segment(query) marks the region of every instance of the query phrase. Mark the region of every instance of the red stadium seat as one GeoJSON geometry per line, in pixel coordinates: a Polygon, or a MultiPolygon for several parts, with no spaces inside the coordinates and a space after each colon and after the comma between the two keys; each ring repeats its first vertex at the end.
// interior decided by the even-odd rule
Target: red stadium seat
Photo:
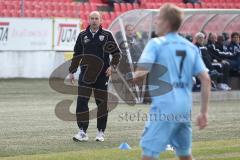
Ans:
{"type": "Polygon", "coordinates": [[[120,12],[121,11],[120,6],[118,3],[114,3],[114,11],[116,12],[120,12]]]}
{"type": "Polygon", "coordinates": [[[121,12],[126,12],[127,10],[126,4],[124,3],[120,3],[121,12]]]}
{"type": "Polygon", "coordinates": [[[3,10],[7,8],[8,7],[4,4],[0,4],[0,12],[3,10]]]}
{"type": "Polygon", "coordinates": [[[138,3],[133,3],[133,8],[135,9],[139,9],[139,7],[138,3]]]}
{"type": "Polygon", "coordinates": [[[228,8],[235,8],[235,4],[233,3],[229,3],[227,4],[228,8]]]}
{"type": "Polygon", "coordinates": [[[110,12],[111,21],[115,19],[117,16],[116,12],[110,12]]]}
{"type": "Polygon", "coordinates": [[[89,3],[84,3],[84,10],[87,11],[92,11],[91,6],[89,3]]]}
{"type": "Polygon", "coordinates": [[[90,3],[90,4],[92,11],[98,10],[97,9],[97,4],[95,3],[90,3]]]}
{"type": "Polygon", "coordinates": [[[193,4],[191,3],[187,3],[185,4],[186,8],[193,8],[193,4]]]}
{"type": "Polygon", "coordinates": [[[85,8],[84,10],[84,5],[81,3],[80,3],[76,6],[78,6],[78,10],[82,12],[84,12],[85,8]]]}
{"type": "Polygon", "coordinates": [[[70,3],[65,3],[66,9],[69,10],[74,10],[74,6],[70,3]]]}
{"type": "Polygon", "coordinates": [[[12,13],[13,17],[20,17],[20,10],[13,10],[12,13]]]}
{"type": "Polygon", "coordinates": [[[237,9],[240,9],[240,3],[237,3],[236,6],[237,9]]]}
{"type": "Polygon", "coordinates": [[[211,8],[212,7],[211,4],[207,3],[202,3],[201,6],[203,8],[211,8]]]}
{"type": "Polygon", "coordinates": [[[181,8],[185,8],[185,4],[183,3],[177,3],[176,5],[181,8]]]}
{"type": "Polygon", "coordinates": [[[102,13],[102,16],[103,20],[107,20],[111,19],[111,18],[108,12],[104,12],[106,13],[102,13]]]}
{"type": "Polygon", "coordinates": [[[196,9],[201,8],[201,5],[199,3],[195,3],[194,6],[194,8],[198,8],[196,9]]]}
{"type": "Polygon", "coordinates": [[[145,4],[144,8],[148,9],[152,9],[151,3],[145,3],[145,4]]]}
{"type": "Polygon", "coordinates": [[[133,8],[132,4],[131,3],[127,3],[126,6],[127,6],[127,10],[132,10],[133,8]]]}
{"type": "Polygon", "coordinates": [[[235,1],[233,0],[226,0],[226,3],[233,3],[235,1]]]}
{"type": "Polygon", "coordinates": [[[140,8],[146,9],[147,7],[147,3],[141,3],[140,8]]]}

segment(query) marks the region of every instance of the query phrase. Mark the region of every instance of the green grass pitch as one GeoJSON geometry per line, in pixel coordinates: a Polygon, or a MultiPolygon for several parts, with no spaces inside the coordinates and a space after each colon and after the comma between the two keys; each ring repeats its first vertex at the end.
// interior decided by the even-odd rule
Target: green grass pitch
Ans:
{"type": "MultiPolygon", "coordinates": [[[[11,80],[0,80],[0,159],[7,160],[96,160],[139,160],[141,156],[141,150],[138,145],[139,140],[145,122],[136,118],[128,119],[123,116],[126,112],[129,114],[144,113],[148,112],[149,105],[141,105],[129,106],[125,104],[119,104],[117,108],[109,114],[108,126],[106,132],[105,142],[101,143],[93,141],[96,135],[96,120],[91,120],[88,132],[90,140],[84,143],[77,143],[72,141],[72,136],[79,131],[75,122],[66,122],[57,118],[54,111],[56,104],[62,100],[66,99],[75,100],[71,107],[71,112],[75,112],[76,97],[71,95],[65,95],[57,93],[50,88],[47,80],[39,80],[13,79],[11,80]],[[121,142],[127,142],[133,149],[129,151],[124,151],[117,149],[121,142]]],[[[240,160],[240,101],[210,102],[209,125],[205,130],[199,131],[196,127],[194,123],[197,114],[200,108],[200,104],[194,104],[193,111],[193,154],[196,160],[240,160]]],[[[161,160],[177,160],[172,152],[167,152],[161,155],[161,160]]],[[[94,103],[90,103],[90,108],[96,107],[94,103]]]]}

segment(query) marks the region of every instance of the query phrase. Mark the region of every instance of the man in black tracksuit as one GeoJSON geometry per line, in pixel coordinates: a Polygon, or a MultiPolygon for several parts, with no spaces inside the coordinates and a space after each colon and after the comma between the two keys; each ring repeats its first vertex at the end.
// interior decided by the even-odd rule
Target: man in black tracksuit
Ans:
{"type": "Polygon", "coordinates": [[[108,95],[107,90],[109,77],[112,73],[112,69],[116,68],[119,62],[121,56],[120,54],[120,50],[111,32],[103,29],[100,24],[101,22],[101,17],[99,12],[95,11],[90,13],[89,20],[90,25],[83,31],[79,35],[77,41],[74,48],[74,53],[70,68],[69,69],[69,78],[73,83],[74,77],[73,73],[77,71],[78,66],[80,65],[81,71],[78,82],[78,95],[76,112],[77,122],[78,126],[80,130],[73,138],[74,141],[87,141],[88,137],[86,132],[89,124],[89,120],[93,115],[89,114],[88,102],[92,92],[93,91],[96,103],[98,107],[97,112],[97,126],[98,130],[96,138],[96,141],[104,141],[104,132],[106,127],[107,121],[108,112],[107,101],[108,95]],[[109,56],[111,55],[112,57],[111,62],[109,56]]]}

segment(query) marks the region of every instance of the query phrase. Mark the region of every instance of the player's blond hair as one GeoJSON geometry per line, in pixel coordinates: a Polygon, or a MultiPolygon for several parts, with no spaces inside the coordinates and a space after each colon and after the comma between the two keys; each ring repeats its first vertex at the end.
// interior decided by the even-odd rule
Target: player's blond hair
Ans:
{"type": "Polygon", "coordinates": [[[161,6],[160,11],[160,16],[165,20],[169,22],[171,29],[171,31],[177,31],[181,25],[183,18],[183,12],[180,8],[173,4],[167,3],[165,3],[165,4],[161,6]]]}

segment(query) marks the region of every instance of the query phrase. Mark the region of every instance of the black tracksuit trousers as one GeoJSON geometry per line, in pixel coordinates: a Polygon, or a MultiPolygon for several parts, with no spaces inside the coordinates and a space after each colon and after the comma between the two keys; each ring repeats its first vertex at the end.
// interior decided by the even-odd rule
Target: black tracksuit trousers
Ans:
{"type": "MultiPolygon", "coordinates": [[[[78,94],[77,103],[76,114],[77,122],[79,129],[83,129],[86,132],[88,128],[89,124],[89,119],[93,119],[97,118],[97,127],[99,131],[101,130],[104,132],[106,128],[107,123],[108,111],[107,103],[108,99],[108,91],[107,93],[108,85],[108,77],[106,77],[105,72],[104,74],[100,74],[100,75],[94,83],[87,83],[83,81],[79,78],[78,94]],[[91,97],[92,93],[93,92],[97,106],[97,108],[95,108],[90,111],[88,106],[89,98],[91,97]]],[[[81,78],[81,73],[80,76],[81,78]]]]}

